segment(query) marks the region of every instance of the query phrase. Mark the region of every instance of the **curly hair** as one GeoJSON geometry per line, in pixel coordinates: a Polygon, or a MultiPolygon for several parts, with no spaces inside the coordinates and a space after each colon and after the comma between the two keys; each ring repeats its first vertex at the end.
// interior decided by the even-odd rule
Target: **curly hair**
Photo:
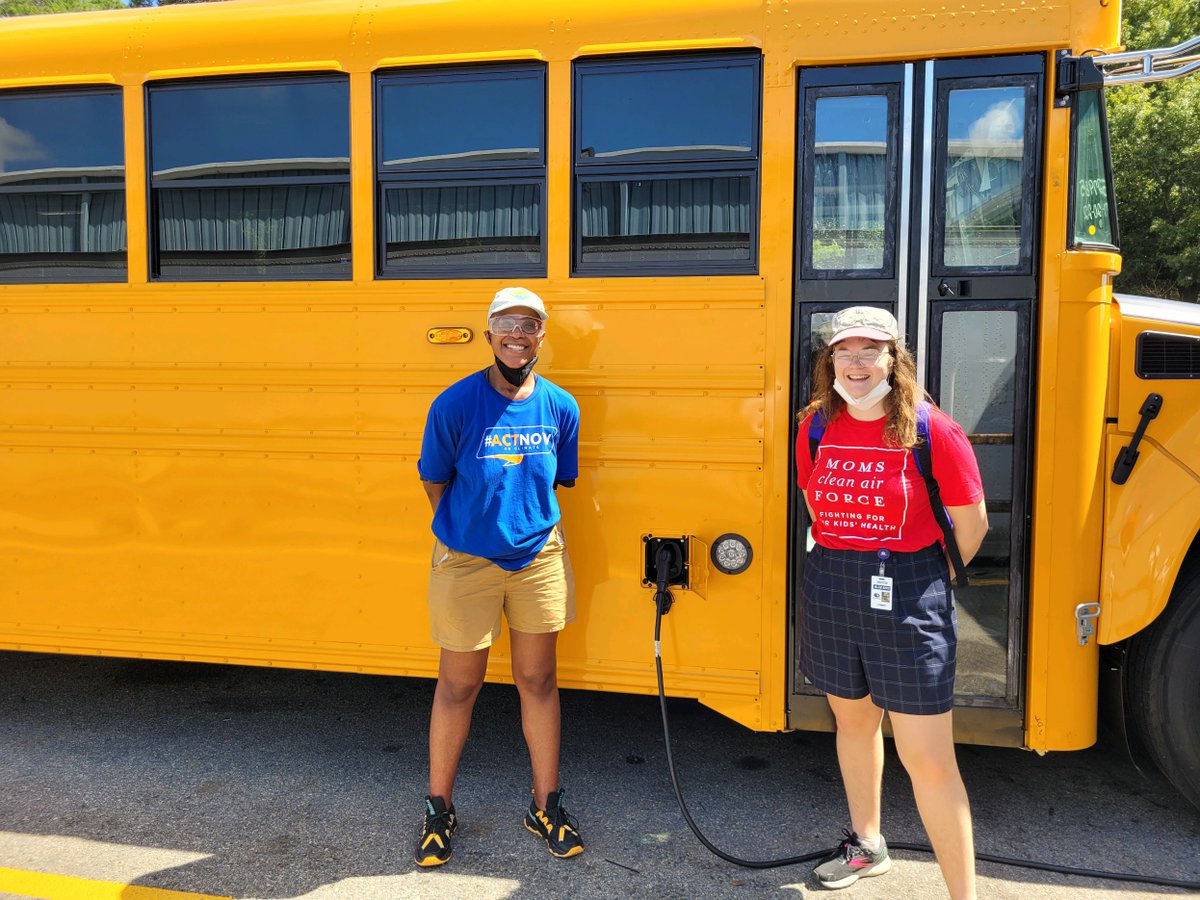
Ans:
{"type": "MultiPolygon", "coordinates": [[[[910,448],[918,442],[916,409],[918,401],[929,398],[917,383],[915,360],[912,353],[902,344],[889,340],[886,350],[893,361],[888,379],[893,389],[883,400],[886,417],[884,436],[887,446],[910,448]]],[[[826,345],[819,351],[814,365],[811,400],[797,415],[799,421],[819,410],[823,410],[827,423],[843,413],[848,405],[834,389],[833,345],[826,345]]]]}

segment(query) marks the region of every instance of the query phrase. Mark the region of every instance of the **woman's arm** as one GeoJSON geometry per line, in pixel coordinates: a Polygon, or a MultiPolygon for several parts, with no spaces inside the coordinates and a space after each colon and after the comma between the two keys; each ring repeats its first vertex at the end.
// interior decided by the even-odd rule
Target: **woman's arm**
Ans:
{"type": "Polygon", "coordinates": [[[965,566],[970,562],[978,551],[988,530],[988,519],[984,499],[980,499],[977,503],[963,506],[950,506],[946,508],[954,527],[954,535],[965,566]]]}
{"type": "Polygon", "coordinates": [[[429,500],[432,509],[435,513],[438,505],[447,485],[447,482],[435,482],[422,479],[421,483],[429,500]]]}

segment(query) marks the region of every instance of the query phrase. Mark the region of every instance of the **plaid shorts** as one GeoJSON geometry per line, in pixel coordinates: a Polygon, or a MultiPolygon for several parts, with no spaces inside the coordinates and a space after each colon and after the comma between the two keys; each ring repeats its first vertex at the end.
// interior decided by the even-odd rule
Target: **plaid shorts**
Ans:
{"type": "Polygon", "coordinates": [[[939,544],[914,552],[893,552],[885,564],[885,574],[893,579],[893,602],[891,611],[874,610],[870,604],[871,577],[880,574],[880,560],[874,551],[831,549],[817,544],[806,557],[800,614],[800,673],[822,692],[846,699],[860,699],[869,695],[877,706],[892,712],[929,715],[948,712],[953,706],[957,635],[957,622],[947,563],[939,544]]]}

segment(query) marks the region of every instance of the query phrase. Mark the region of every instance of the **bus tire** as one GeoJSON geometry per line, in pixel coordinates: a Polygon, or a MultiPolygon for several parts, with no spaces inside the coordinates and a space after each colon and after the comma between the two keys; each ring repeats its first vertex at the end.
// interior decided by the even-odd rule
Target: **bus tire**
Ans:
{"type": "Polygon", "coordinates": [[[1137,736],[1168,780],[1196,807],[1200,808],[1200,648],[1200,561],[1193,558],[1180,574],[1166,609],[1152,624],[1130,640],[1126,674],[1126,710],[1137,736]]]}

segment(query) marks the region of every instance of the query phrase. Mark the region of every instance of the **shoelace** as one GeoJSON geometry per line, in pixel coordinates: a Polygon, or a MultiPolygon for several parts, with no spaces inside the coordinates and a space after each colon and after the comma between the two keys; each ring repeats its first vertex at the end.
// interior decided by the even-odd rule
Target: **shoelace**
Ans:
{"type": "Polygon", "coordinates": [[[564,809],[560,801],[560,805],[553,811],[552,820],[552,829],[556,830],[565,824],[571,831],[578,833],[578,827],[577,820],[564,809]]]}
{"type": "Polygon", "coordinates": [[[454,812],[447,810],[433,815],[426,815],[423,825],[423,834],[427,834],[435,832],[449,832],[454,819],[454,812]]]}
{"type": "Polygon", "coordinates": [[[839,846],[843,859],[847,862],[857,857],[866,857],[870,855],[867,850],[855,841],[855,835],[847,829],[841,829],[845,837],[839,846]]]}
{"type": "Polygon", "coordinates": [[[561,826],[565,825],[574,832],[578,834],[578,825],[577,820],[566,811],[563,805],[563,797],[564,791],[560,791],[558,797],[558,805],[552,810],[543,810],[551,820],[551,833],[556,832],[561,826]]]}

